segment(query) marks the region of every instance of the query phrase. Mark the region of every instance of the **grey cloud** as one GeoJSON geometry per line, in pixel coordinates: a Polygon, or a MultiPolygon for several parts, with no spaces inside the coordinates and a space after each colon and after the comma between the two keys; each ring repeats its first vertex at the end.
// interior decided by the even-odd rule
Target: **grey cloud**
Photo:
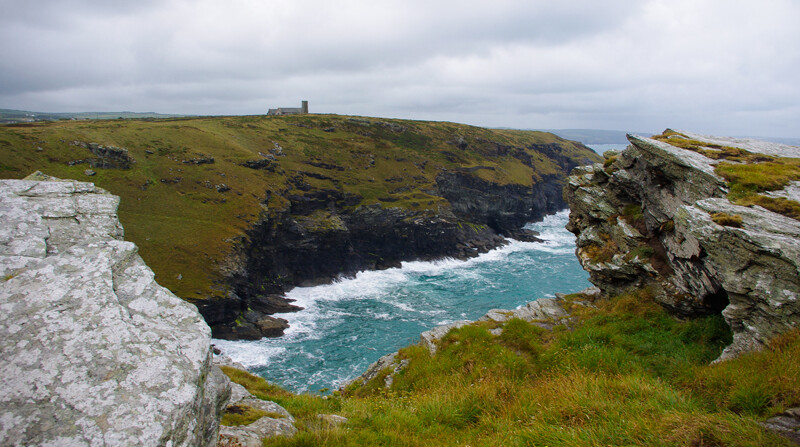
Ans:
{"type": "Polygon", "coordinates": [[[267,2],[188,0],[118,2],[84,1],[3,2],[0,8],[0,40],[16,44],[3,47],[0,62],[0,106],[50,111],[127,109],[206,114],[262,113],[268,107],[309,99],[315,111],[450,120],[497,126],[552,127],[660,128],[686,122],[700,124],[707,133],[740,126],[743,132],[798,132],[785,122],[799,120],[800,87],[795,75],[800,67],[800,30],[794,25],[800,18],[800,5],[786,1],[754,5],[717,0],[629,1],[450,1],[274,0],[267,2]]]}

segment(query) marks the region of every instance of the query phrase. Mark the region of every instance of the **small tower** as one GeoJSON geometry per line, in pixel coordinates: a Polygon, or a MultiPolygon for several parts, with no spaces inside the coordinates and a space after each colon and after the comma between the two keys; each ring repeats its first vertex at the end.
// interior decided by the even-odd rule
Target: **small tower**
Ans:
{"type": "Polygon", "coordinates": [[[304,114],[308,114],[309,112],[308,105],[308,101],[306,100],[302,100],[301,105],[301,113],[304,114]]]}

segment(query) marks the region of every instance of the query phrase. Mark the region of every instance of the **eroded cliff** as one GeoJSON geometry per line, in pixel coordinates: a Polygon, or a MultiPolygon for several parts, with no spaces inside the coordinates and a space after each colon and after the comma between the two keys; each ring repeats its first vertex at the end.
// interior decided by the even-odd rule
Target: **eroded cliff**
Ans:
{"type": "Polygon", "coordinates": [[[660,303],[676,315],[694,316],[721,312],[733,330],[734,340],[719,358],[725,359],[742,352],[760,349],[771,338],[800,324],[800,224],[794,211],[800,207],[797,187],[800,176],[800,148],[757,141],[702,136],[685,132],[668,131],[652,139],[629,135],[630,146],[622,152],[607,154],[605,163],[574,169],[565,193],[572,209],[568,229],[577,235],[577,257],[590,276],[590,281],[612,296],[641,288],[650,288],[660,303]]]}

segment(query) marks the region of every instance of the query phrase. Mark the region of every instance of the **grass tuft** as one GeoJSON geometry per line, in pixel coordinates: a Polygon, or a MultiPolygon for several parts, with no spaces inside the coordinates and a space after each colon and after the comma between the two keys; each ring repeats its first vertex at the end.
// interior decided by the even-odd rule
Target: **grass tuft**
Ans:
{"type": "Polygon", "coordinates": [[[284,418],[284,415],[265,411],[245,405],[239,404],[235,404],[227,407],[224,412],[220,421],[220,425],[231,426],[237,426],[248,425],[264,417],[268,417],[276,419],[280,418],[284,418]]]}
{"type": "Polygon", "coordinates": [[[732,215],[724,212],[716,212],[711,214],[712,221],[722,226],[726,226],[740,228],[742,227],[742,217],[736,213],[732,215]]]}

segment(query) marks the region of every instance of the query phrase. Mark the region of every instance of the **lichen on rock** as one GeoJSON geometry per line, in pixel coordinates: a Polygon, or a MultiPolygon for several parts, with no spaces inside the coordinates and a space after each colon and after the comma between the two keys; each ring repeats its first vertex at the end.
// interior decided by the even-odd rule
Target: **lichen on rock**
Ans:
{"type": "Polygon", "coordinates": [[[211,363],[210,330],[195,308],[156,283],[152,272],[139,257],[135,244],[122,240],[123,232],[116,215],[119,199],[90,183],[71,181],[43,180],[0,180],[0,279],[0,334],[4,364],[0,377],[0,445],[216,445],[219,415],[230,393],[229,380],[211,363]]]}

